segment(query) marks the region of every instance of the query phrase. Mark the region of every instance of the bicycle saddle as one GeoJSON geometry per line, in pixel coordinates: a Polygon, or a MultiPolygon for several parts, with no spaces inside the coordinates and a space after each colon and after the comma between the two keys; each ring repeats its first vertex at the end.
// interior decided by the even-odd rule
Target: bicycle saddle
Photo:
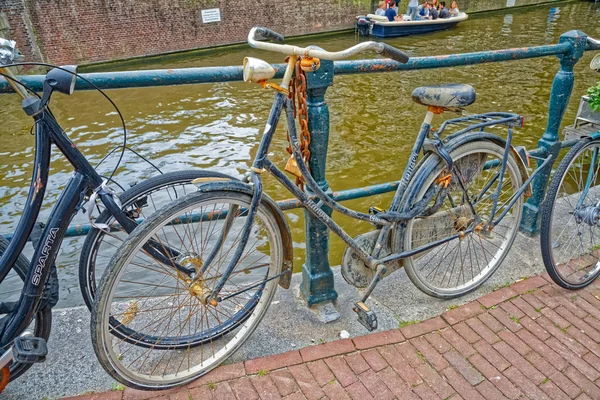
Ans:
{"type": "Polygon", "coordinates": [[[472,86],[464,84],[443,84],[445,85],[425,86],[416,88],[412,93],[412,100],[419,104],[438,107],[449,108],[461,108],[469,105],[475,102],[476,98],[476,94],[475,90],[472,86]]]}

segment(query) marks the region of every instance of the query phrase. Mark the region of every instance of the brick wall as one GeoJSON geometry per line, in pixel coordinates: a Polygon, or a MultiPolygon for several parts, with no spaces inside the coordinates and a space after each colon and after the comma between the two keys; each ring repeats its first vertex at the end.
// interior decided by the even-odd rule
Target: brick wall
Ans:
{"type": "MultiPolygon", "coordinates": [[[[2,33],[17,41],[19,48],[26,56],[27,60],[40,60],[58,64],[95,62],[244,42],[250,27],[257,25],[266,26],[285,35],[298,35],[339,30],[354,27],[355,15],[364,14],[370,10],[372,0],[245,0],[241,1],[227,0],[0,0],[0,21],[4,21],[2,33]],[[201,9],[219,8],[221,12],[221,22],[202,24],[201,9]]],[[[459,0],[462,11],[474,12],[548,2],[553,0],[459,0]]],[[[402,0],[402,8],[406,7],[407,0],[402,0]]]]}
{"type": "Polygon", "coordinates": [[[355,15],[367,13],[371,0],[297,0],[293,1],[271,0],[36,0],[2,0],[0,8],[9,16],[11,39],[16,40],[28,59],[40,58],[32,49],[30,37],[35,37],[45,60],[57,64],[93,62],[235,43],[245,41],[249,29],[256,24],[266,26],[285,35],[295,35],[329,31],[354,27],[355,15]],[[202,24],[201,9],[219,8],[221,12],[221,22],[202,24]],[[29,27],[23,22],[28,16],[31,22],[29,27]]]}

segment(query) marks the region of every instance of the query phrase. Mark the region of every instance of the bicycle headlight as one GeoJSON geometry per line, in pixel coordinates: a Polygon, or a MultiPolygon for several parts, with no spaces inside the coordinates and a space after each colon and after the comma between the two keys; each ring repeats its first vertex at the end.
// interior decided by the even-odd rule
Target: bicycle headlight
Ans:
{"type": "Polygon", "coordinates": [[[53,90],[69,95],[73,93],[76,81],[77,66],[73,65],[61,66],[62,69],[55,68],[49,71],[46,76],[46,80],[53,90]]]}
{"type": "Polygon", "coordinates": [[[245,57],[243,64],[243,80],[246,82],[253,82],[257,83],[261,81],[265,81],[270,79],[274,77],[276,72],[274,68],[268,63],[262,60],[255,58],[249,57],[245,57]]]}
{"type": "Polygon", "coordinates": [[[600,54],[597,54],[592,60],[590,66],[590,68],[597,71],[598,72],[600,72],[600,54]]]}

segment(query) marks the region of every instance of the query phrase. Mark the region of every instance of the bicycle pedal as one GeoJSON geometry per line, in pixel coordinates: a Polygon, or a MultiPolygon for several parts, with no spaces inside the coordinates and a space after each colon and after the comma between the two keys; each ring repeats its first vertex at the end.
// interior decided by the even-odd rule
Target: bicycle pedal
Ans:
{"type": "Polygon", "coordinates": [[[354,304],[353,311],[357,313],[359,322],[368,330],[371,331],[377,329],[377,317],[375,313],[368,308],[364,302],[360,301],[354,304]]]}
{"type": "Polygon", "coordinates": [[[41,338],[30,336],[22,336],[16,338],[13,343],[12,349],[14,362],[31,364],[45,361],[45,358],[48,352],[46,341],[41,338]]]}

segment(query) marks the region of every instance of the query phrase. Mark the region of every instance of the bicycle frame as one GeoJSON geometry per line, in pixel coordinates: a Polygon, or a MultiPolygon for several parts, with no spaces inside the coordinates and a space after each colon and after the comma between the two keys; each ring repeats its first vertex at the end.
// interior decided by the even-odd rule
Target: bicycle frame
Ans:
{"type": "MultiPolygon", "coordinates": [[[[10,318],[3,324],[0,336],[0,346],[5,346],[28,327],[38,309],[45,287],[46,279],[54,262],[65,233],[75,213],[80,209],[87,191],[99,188],[104,181],[62,130],[48,109],[44,108],[40,113],[34,116],[36,143],[33,175],[29,192],[23,213],[10,244],[0,260],[0,282],[5,278],[25,246],[39,214],[47,185],[52,144],[56,145],[73,166],[75,170],[50,215],[38,246],[35,250],[19,301],[10,318]]],[[[112,195],[101,190],[99,194],[102,202],[122,226],[130,232],[136,225],[134,221],[130,220],[115,202],[112,195]]]]}

